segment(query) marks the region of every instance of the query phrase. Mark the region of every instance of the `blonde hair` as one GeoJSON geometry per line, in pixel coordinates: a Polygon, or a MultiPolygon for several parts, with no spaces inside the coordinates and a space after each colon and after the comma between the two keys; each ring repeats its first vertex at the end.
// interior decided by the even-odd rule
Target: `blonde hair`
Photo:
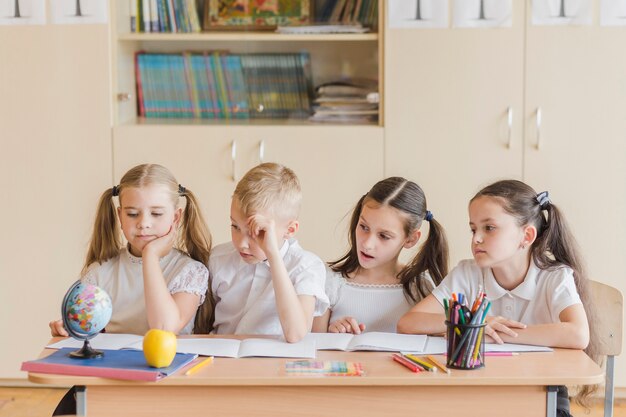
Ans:
{"type": "Polygon", "coordinates": [[[170,171],[161,165],[153,164],[143,164],[133,167],[122,178],[119,185],[105,190],[99,200],[92,235],[83,270],[83,275],[89,266],[95,262],[102,263],[118,255],[122,242],[116,210],[113,197],[122,193],[126,188],[138,188],[155,184],[165,186],[174,207],[179,208],[179,197],[185,197],[186,205],[179,227],[178,241],[175,246],[192,258],[206,265],[209,259],[211,244],[211,236],[205,221],[200,211],[196,197],[191,191],[181,186],[170,171]]]}
{"type": "Polygon", "coordinates": [[[253,168],[247,172],[237,185],[233,195],[239,202],[242,212],[247,216],[261,210],[269,210],[274,215],[294,219],[298,216],[302,197],[300,184],[298,178],[292,170],[282,165],[275,163],[263,163],[253,168]]]}

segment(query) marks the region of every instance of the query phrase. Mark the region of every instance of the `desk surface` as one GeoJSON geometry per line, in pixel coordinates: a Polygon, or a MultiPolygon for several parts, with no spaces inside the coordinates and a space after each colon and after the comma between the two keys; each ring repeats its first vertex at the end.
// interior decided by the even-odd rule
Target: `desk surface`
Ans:
{"type": "MultiPolygon", "coordinates": [[[[555,349],[554,352],[526,353],[509,357],[487,357],[485,368],[467,371],[451,370],[450,375],[443,372],[429,372],[413,373],[393,361],[389,352],[361,352],[317,351],[317,360],[353,361],[362,363],[365,375],[361,377],[288,376],[285,371],[285,362],[294,359],[280,358],[216,358],[214,362],[191,376],[184,376],[184,372],[196,363],[200,358],[178,372],[156,383],[148,383],[91,377],[68,376],[36,373],[29,373],[29,380],[36,383],[63,385],[85,385],[89,386],[104,385],[113,386],[147,384],[171,386],[290,386],[298,385],[309,386],[361,386],[365,385],[374,386],[424,385],[433,386],[445,385],[452,386],[494,386],[499,385],[532,386],[594,384],[603,382],[604,376],[602,369],[580,350],[555,349]]],[[[41,356],[46,356],[54,351],[46,348],[41,356]]],[[[436,356],[443,364],[445,360],[443,356],[436,356]]]]}

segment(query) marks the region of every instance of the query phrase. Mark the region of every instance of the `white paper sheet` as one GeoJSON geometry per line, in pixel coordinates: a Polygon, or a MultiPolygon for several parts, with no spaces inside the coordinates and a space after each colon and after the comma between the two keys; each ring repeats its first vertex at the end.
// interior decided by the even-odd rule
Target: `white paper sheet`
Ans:
{"type": "Polygon", "coordinates": [[[449,24],[448,0],[388,0],[388,20],[390,28],[421,28],[425,29],[432,28],[447,28],[449,24]]]}
{"type": "MultiPolygon", "coordinates": [[[[95,349],[101,349],[118,350],[126,348],[129,349],[142,350],[142,346],[143,336],[138,335],[124,334],[100,333],[88,342],[95,349]]],[[[81,348],[84,342],[72,338],[68,338],[45,347],[47,348],[58,349],[67,347],[74,348],[81,348]]]]}
{"type": "Polygon", "coordinates": [[[626,0],[601,0],[600,17],[600,26],[626,26],[626,0]]]}
{"type": "Polygon", "coordinates": [[[98,24],[107,23],[108,11],[108,1],[102,0],[51,0],[50,5],[51,24],[98,24]]]}
{"type": "Polygon", "coordinates": [[[533,0],[531,5],[532,9],[532,16],[531,23],[536,26],[549,25],[592,25],[592,0],[533,0]]]}
{"type": "Polygon", "coordinates": [[[45,0],[0,0],[0,25],[42,25],[46,24],[46,5],[45,0]]]}
{"type": "Polygon", "coordinates": [[[454,0],[453,7],[453,27],[470,28],[501,27],[512,27],[512,0],[454,0]]]}
{"type": "Polygon", "coordinates": [[[371,351],[420,351],[424,349],[428,337],[424,335],[410,335],[380,332],[367,332],[359,335],[332,333],[311,333],[306,336],[305,340],[313,340],[318,350],[337,350],[352,351],[356,350],[371,351]]]}

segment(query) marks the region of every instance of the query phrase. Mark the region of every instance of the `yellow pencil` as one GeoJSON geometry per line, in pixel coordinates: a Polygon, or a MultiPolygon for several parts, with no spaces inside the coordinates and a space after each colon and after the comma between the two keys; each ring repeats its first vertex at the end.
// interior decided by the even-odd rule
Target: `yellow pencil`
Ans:
{"type": "Polygon", "coordinates": [[[213,356],[210,356],[203,360],[203,361],[199,362],[196,364],[185,373],[185,376],[187,376],[195,374],[196,372],[212,362],[213,360],[213,356]]]}
{"type": "Polygon", "coordinates": [[[446,367],[443,365],[432,356],[430,355],[426,355],[427,359],[435,365],[436,367],[449,374],[450,372],[450,370],[446,367]]]}

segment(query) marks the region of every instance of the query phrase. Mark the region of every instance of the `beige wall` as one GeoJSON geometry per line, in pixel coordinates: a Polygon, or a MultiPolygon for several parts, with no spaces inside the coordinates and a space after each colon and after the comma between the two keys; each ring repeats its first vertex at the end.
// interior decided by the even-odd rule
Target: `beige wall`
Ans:
{"type": "Polygon", "coordinates": [[[0,233],[0,331],[3,342],[0,348],[0,378],[24,378],[25,374],[19,371],[20,362],[34,358],[49,339],[47,321],[60,316],[60,302],[65,290],[79,274],[95,206],[99,193],[112,183],[110,130],[108,32],[107,25],[47,26],[0,27],[0,188],[3,196],[0,211],[2,226],[0,233]]]}

